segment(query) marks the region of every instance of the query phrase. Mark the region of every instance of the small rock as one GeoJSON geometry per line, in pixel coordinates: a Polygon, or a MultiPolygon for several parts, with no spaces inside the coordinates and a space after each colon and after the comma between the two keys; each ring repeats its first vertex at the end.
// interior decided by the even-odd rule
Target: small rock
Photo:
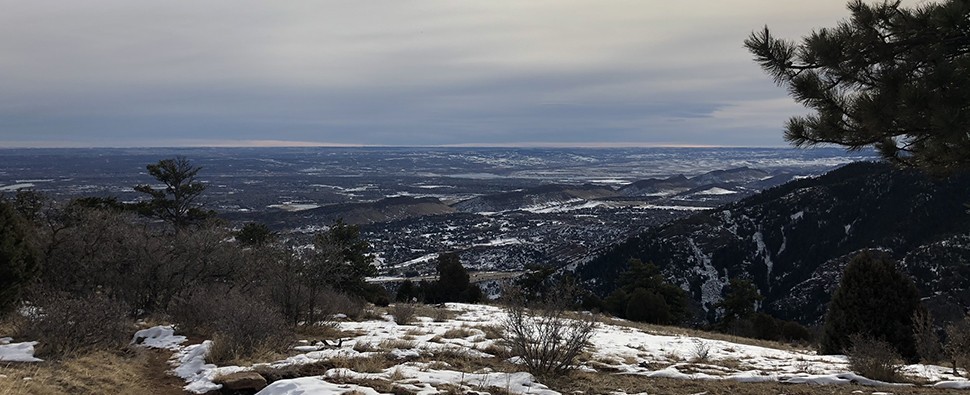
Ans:
{"type": "Polygon", "coordinates": [[[234,391],[249,390],[253,390],[257,391],[262,389],[267,386],[267,382],[265,378],[258,373],[253,371],[246,371],[244,372],[238,372],[219,377],[213,381],[217,384],[221,384],[226,389],[234,391]]]}

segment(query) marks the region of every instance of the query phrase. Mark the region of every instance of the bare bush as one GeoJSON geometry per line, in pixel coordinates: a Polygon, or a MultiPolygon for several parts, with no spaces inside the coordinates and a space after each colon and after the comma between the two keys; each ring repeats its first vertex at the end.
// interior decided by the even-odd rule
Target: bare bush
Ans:
{"type": "Polygon", "coordinates": [[[291,328],[278,310],[266,303],[235,291],[228,291],[217,289],[202,289],[176,304],[170,312],[181,331],[187,333],[213,338],[213,345],[208,357],[210,362],[219,363],[243,360],[259,354],[283,350],[291,339],[291,328]]]}
{"type": "Polygon", "coordinates": [[[697,339],[694,344],[692,348],[692,362],[709,362],[711,347],[710,343],[697,339]]]}
{"type": "Polygon", "coordinates": [[[358,319],[363,313],[365,303],[362,299],[345,294],[332,289],[324,289],[317,297],[317,313],[321,320],[326,322],[332,319],[336,314],[343,314],[351,318],[358,319]]]}
{"type": "Polygon", "coordinates": [[[567,317],[569,302],[568,292],[551,296],[545,301],[528,308],[518,292],[514,289],[505,291],[509,302],[506,308],[507,318],[504,324],[512,354],[522,358],[531,374],[540,377],[550,377],[564,373],[572,367],[577,357],[583,350],[592,334],[596,324],[592,316],[567,317]]]}
{"type": "Polygon", "coordinates": [[[957,368],[960,367],[970,370],[970,315],[962,320],[949,325],[946,327],[947,342],[944,348],[945,353],[952,365],[953,373],[957,375],[957,368]]]}
{"type": "Polygon", "coordinates": [[[37,311],[27,317],[26,332],[39,342],[37,353],[41,358],[52,359],[73,356],[100,350],[112,351],[120,349],[127,344],[133,330],[133,323],[128,317],[129,308],[126,304],[100,295],[94,295],[78,298],[56,295],[47,295],[37,301],[37,311]]]}
{"type": "Polygon", "coordinates": [[[902,359],[899,353],[888,342],[859,334],[850,336],[851,346],[847,353],[850,368],[861,375],[871,379],[888,382],[893,382],[899,379],[899,373],[902,366],[902,359]]]}
{"type": "Polygon", "coordinates": [[[397,303],[390,307],[390,313],[394,318],[395,323],[399,325],[406,325],[410,323],[415,317],[416,309],[414,304],[410,303],[397,303]]]}
{"type": "Polygon", "coordinates": [[[922,362],[929,364],[938,363],[942,358],[942,350],[939,337],[936,332],[931,315],[923,309],[917,309],[913,316],[913,334],[915,339],[917,351],[922,362]]]}

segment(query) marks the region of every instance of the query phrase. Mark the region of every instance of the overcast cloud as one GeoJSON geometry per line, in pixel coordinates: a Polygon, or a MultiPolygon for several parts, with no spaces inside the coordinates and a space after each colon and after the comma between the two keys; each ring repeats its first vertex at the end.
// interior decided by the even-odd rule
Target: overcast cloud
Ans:
{"type": "Polygon", "coordinates": [[[781,129],[786,118],[803,111],[764,75],[741,45],[748,34],[766,24],[781,36],[796,39],[818,27],[831,26],[848,14],[843,0],[573,1],[227,1],[0,1],[0,146],[127,146],[347,144],[354,145],[684,145],[782,146],[781,129]]]}

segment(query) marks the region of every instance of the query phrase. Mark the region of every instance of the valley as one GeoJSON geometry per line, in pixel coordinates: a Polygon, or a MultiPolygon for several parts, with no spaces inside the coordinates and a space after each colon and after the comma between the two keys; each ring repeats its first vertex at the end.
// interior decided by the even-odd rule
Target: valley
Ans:
{"type": "Polygon", "coordinates": [[[339,219],[362,226],[363,236],[370,242],[383,276],[421,276],[434,270],[430,263],[439,252],[458,251],[465,266],[472,270],[517,271],[528,265],[575,266],[591,259],[607,247],[649,228],[749,196],[797,178],[816,176],[844,164],[872,157],[869,152],[850,153],[837,149],[806,150],[725,148],[529,149],[475,148],[195,148],[187,149],[46,149],[0,150],[0,190],[9,193],[28,187],[60,201],[86,196],[114,197],[127,202],[145,198],[132,187],[151,182],[144,166],[166,157],[184,156],[202,168],[198,178],[207,184],[203,205],[236,224],[259,222],[291,238],[306,238],[339,219]]]}

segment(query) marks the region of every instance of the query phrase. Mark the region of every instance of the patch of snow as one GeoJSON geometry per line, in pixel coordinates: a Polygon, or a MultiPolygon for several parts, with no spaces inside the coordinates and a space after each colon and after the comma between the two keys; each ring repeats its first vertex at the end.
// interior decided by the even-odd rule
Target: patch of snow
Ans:
{"type": "Polygon", "coordinates": [[[281,204],[276,204],[266,206],[270,208],[280,209],[284,211],[292,212],[303,211],[318,208],[321,206],[316,204],[301,203],[297,203],[285,202],[281,204]]]}
{"type": "Polygon", "coordinates": [[[12,343],[12,338],[8,337],[0,338],[0,361],[9,362],[40,362],[44,360],[34,357],[34,346],[39,342],[33,341],[16,343],[12,343]]]}
{"type": "Polygon", "coordinates": [[[182,389],[193,393],[202,394],[220,389],[222,386],[213,382],[216,377],[241,371],[248,370],[237,366],[220,368],[213,364],[209,364],[205,362],[205,357],[208,353],[212,345],[212,340],[207,340],[202,343],[188,346],[177,352],[173,357],[175,367],[174,371],[175,375],[185,380],[187,384],[182,389]]]}
{"type": "Polygon", "coordinates": [[[688,211],[703,211],[712,209],[711,207],[689,206],[665,205],[658,205],[649,204],[645,205],[639,205],[634,207],[639,209],[660,210],[688,211]]]}
{"type": "Polygon", "coordinates": [[[301,395],[305,394],[328,395],[338,395],[351,393],[365,395],[379,395],[381,394],[372,388],[348,384],[336,384],[328,382],[319,377],[300,377],[302,378],[289,379],[276,381],[259,391],[256,395],[301,395]]]}
{"type": "Polygon", "coordinates": [[[502,246],[523,244],[523,241],[517,238],[500,238],[498,239],[491,240],[485,243],[479,244],[475,244],[474,247],[487,246],[495,247],[502,246]]]}
{"type": "Polygon", "coordinates": [[[175,329],[170,326],[157,326],[151,328],[139,330],[131,339],[131,344],[137,344],[144,347],[155,348],[162,348],[170,350],[174,350],[180,348],[181,344],[186,342],[185,336],[175,335],[175,329]]]}
{"type": "Polygon", "coordinates": [[[739,192],[717,187],[712,187],[712,188],[705,190],[693,193],[693,195],[724,195],[735,194],[739,192]]]}
{"type": "Polygon", "coordinates": [[[438,258],[439,253],[428,254],[411,260],[400,263],[395,267],[402,267],[411,266],[417,264],[429,262],[433,260],[438,258]]]}
{"type": "Polygon", "coordinates": [[[13,184],[4,186],[0,186],[0,192],[14,192],[20,189],[35,187],[35,183],[17,183],[13,184]]]}

